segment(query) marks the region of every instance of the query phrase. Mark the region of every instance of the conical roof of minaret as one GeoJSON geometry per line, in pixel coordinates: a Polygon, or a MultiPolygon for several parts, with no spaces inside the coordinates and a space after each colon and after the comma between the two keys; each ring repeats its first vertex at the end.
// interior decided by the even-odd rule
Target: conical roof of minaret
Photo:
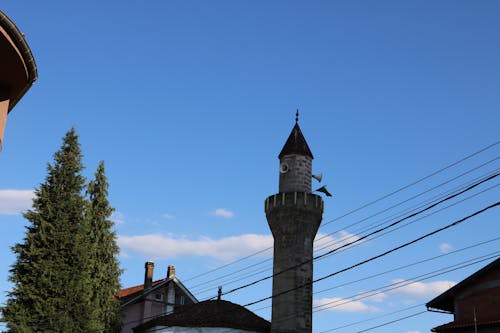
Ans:
{"type": "Polygon", "coordinates": [[[306,141],[298,124],[297,120],[296,123],[291,132],[287,140],[278,157],[279,157],[281,160],[282,156],[293,154],[307,156],[311,157],[313,160],[313,156],[309,147],[306,141]]]}

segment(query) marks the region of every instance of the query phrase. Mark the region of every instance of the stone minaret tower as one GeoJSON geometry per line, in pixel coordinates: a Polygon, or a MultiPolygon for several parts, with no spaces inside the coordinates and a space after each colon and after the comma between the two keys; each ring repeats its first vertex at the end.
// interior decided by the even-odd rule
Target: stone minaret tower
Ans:
{"type": "Polygon", "coordinates": [[[321,197],[311,193],[312,163],[313,156],[298,124],[298,114],[297,112],[296,123],[279,156],[280,163],[279,188],[279,193],[269,196],[265,202],[265,213],[274,238],[273,289],[271,333],[281,332],[312,332],[312,289],[313,265],[312,261],[313,251],[313,242],[322,219],[323,201],[321,197]]]}

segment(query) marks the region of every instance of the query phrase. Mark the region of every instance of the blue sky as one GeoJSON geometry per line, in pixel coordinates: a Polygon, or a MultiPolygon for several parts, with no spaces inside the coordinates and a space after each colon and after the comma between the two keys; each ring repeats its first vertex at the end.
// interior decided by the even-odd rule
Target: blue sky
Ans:
{"type": "MultiPolygon", "coordinates": [[[[73,3],[61,1],[39,2],[19,0],[2,4],[2,9],[24,31],[37,63],[40,78],[8,117],[3,150],[0,156],[0,248],[0,303],[4,303],[9,289],[8,270],[14,259],[9,247],[22,240],[25,222],[18,212],[29,207],[30,192],[44,180],[47,165],[66,131],[75,125],[83,148],[86,177],[92,175],[100,159],[105,161],[120,248],[124,287],[142,283],[144,261],[155,260],[155,279],[164,277],[168,264],[175,264],[177,274],[200,300],[215,295],[220,284],[226,291],[269,273],[269,261],[237,274],[246,279],[229,284],[222,276],[270,258],[269,251],[215,272],[209,270],[273,245],[262,206],[266,197],[278,191],[278,155],[294,123],[295,109],[300,109],[300,125],[314,155],[313,170],[324,174],[323,182],[335,196],[326,200],[323,222],[328,222],[450,164],[499,140],[500,106],[500,3],[494,1],[150,1],[146,2],[92,1],[73,3]]],[[[425,310],[423,305],[385,317],[380,316],[426,302],[489,262],[483,262],[357,301],[358,294],[497,251],[498,240],[429,262],[348,285],[343,284],[500,236],[499,211],[494,209],[378,261],[315,284],[315,291],[334,288],[314,295],[316,305],[347,299],[351,302],[314,313],[314,332],[321,332],[369,318],[378,318],[331,332],[353,332],[425,310]]],[[[324,225],[319,232],[324,241],[343,242],[362,237],[364,228],[499,169],[499,144],[485,151],[430,178],[352,214],[324,225]],[[369,217],[466,172],[466,174],[376,217],[369,217]]],[[[314,264],[316,279],[455,221],[498,200],[497,178],[455,199],[454,206],[381,237],[367,241],[314,264]]],[[[382,332],[422,333],[439,324],[452,320],[451,316],[427,313],[371,331],[382,332]]],[[[243,305],[271,294],[271,283],[265,282],[225,296],[229,300],[243,305]]],[[[269,301],[249,307],[258,314],[270,319],[269,301]]]]}

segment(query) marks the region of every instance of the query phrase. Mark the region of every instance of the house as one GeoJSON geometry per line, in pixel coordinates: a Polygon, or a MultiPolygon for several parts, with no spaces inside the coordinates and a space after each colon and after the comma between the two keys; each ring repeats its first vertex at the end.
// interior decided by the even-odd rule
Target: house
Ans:
{"type": "Polygon", "coordinates": [[[120,290],[115,297],[121,302],[122,324],[122,333],[132,333],[132,328],[152,319],[159,316],[172,313],[180,306],[194,304],[199,302],[178,279],[175,274],[175,266],[168,266],[166,277],[153,282],[154,262],[146,262],[145,267],[145,271],[144,284],[135,286],[120,290]]]}
{"type": "Polygon", "coordinates": [[[219,300],[210,300],[183,306],[178,308],[174,313],[155,318],[134,328],[133,333],[220,333],[224,332],[241,333],[265,333],[270,332],[271,326],[270,322],[258,316],[244,307],[231,302],[218,299],[219,300]]]}
{"type": "Polygon", "coordinates": [[[433,328],[431,332],[444,333],[459,333],[474,332],[487,333],[500,332],[500,257],[494,261],[468,277],[426,304],[429,311],[449,313],[454,315],[454,319],[452,322],[433,328]]]}
{"type": "Polygon", "coordinates": [[[7,115],[14,107],[32,85],[37,77],[37,68],[33,56],[29,47],[25,40],[24,35],[19,30],[12,20],[4,13],[0,10],[0,113],[0,150],[1,150],[7,115]]]}

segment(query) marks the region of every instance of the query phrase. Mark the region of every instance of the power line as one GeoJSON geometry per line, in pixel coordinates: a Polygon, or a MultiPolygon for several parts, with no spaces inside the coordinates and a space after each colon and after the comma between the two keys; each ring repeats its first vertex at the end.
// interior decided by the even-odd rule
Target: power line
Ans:
{"type": "MultiPolygon", "coordinates": [[[[490,160],[464,172],[459,175],[454,177],[431,188],[417,194],[407,199],[381,211],[345,227],[344,228],[348,228],[353,226],[403,204],[433,190],[451,182],[499,159],[499,157],[490,160]]],[[[255,264],[247,266],[228,274],[201,283],[191,287],[191,289],[208,284],[217,279],[226,279],[225,284],[234,283],[245,279],[250,276],[246,274],[227,280],[229,276],[248,270],[264,263],[272,261],[272,257],[255,264]]],[[[500,169],[496,169],[496,170],[485,175],[477,177],[473,180],[466,183],[444,193],[449,193],[463,188],[468,184],[474,184],[475,181],[497,175],[500,169]]],[[[335,241],[332,245],[332,241],[323,245],[323,247],[315,250],[317,252],[333,245],[345,242],[345,238],[335,241]]],[[[339,229],[315,240],[315,244],[323,239],[340,231],[339,229]]],[[[418,208],[423,206],[423,204],[441,196],[442,194],[426,200],[420,204],[413,206],[418,208]]],[[[270,269],[273,267],[269,265],[267,269],[262,269],[253,273],[252,275],[260,274],[270,269]]],[[[197,292],[201,293],[209,291],[217,286],[211,286],[197,292]]],[[[402,216],[406,213],[413,210],[405,210],[407,211],[394,214],[391,216],[402,216]]],[[[270,247],[257,252],[261,253],[271,249],[270,247]]],[[[373,228],[365,228],[360,230],[363,232],[373,228]]],[[[225,267],[235,263],[235,261],[224,266],[225,267]]],[[[240,260],[251,257],[254,255],[250,255],[240,260]]],[[[347,238],[354,238],[353,234],[347,238]]],[[[382,225],[386,222],[378,224],[382,225]]],[[[220,285],[222,281],[217,284],[220,285]]]]}
{"type": "MultiPolygon", "coordinates": [[[[410,284],[428,279],[437,276],[445,274],[449,272],[467,267],[499,256],[499,251],[497,251],[492,253],[467,260],[461,262],[456,264],[413,277],[403,281],[394,283],[367,291],[363,293],[351,296],[346,299],[342,303],[327,307],[324,306],[334,303],[340,303],[337,301],[333,301],[329,303],[316,306],[314,312],[322,311],[334,307],[362,299],[368,298],[380,293],[400,288],[410,284]],[[317,309],[323,307],[323,309],[317,309]]],[[[126,322],[126,324],[143,321],[145,319],[151,319],[163,316],[164,315],[156,315],[137,320],[126,322]]],[[[182,307],[174,313],[176,314],[187,310],[182,307]]],[[[479,244],[485,244],[490,241],[485,241],[479,244]]],[[[394,313],[403,311],[395,311],[394,313]]],[[[474,247],[472,245],[468,248],[474,247]]]]}
{"type": "MultiPolygon", "coordinates": [[[[498,250],[497,252],[467,260],[459,263],[420,275],[404,280],[396,282],[361,293],[349,296],[345,298],[338,298],[330,302],[313,307],[313,312],[318,312],[327,310],[332,308],[337,307],[371,297],[380,294],[397,289],[441,275],[454,271],[468,267],[472,265],[486,261],[499,256],[498,250]]],[[[295,313],[280,319],[278,322],[286,321],[296,316],[295,313]]]]}
{"type": "Polygon", "coordinates": [[[370,321],[371,321],[389,316],[394,314],[399,313],[425,305],[425,303],[421,303],[416,305],[411,306],[398,310],[394,311],[381,315],[358,321],[340,326],[334,328],[319,332],[320,333],[325,333],[330,332],[341,329],[353,326],[370,321]]]}
{"type": "MultiPolygon", "coordinates": [[[[377,236],[368,238],[365,240],[373,240],[384,236],[388,234],[396,231],[402,228],[438,213],[449,208],[457,205],[499,186],[499,183],[472,195],[461,200],[453,203],[449,205],[431,213],[418,218],[405,224],[396,227],[392,229],[377,235],[377,236]]],[[[218,281],[218,285],[226,284],[226,285],[240,281],[250,277],[250,275],[246,275],[235,277],[235,278],[223,281],[218,281]]],[[[362,244],[360,243],[356,243],[349,247],[347,247],[334,252],[336,253],[347,250],[353,247],[362,244]]],[[[265,272],[269,270],[269,268],[265,268],[258,271],[254,271],[252,276],[265,272]]],[[[211,287],[201,290],[197,292],[200,293],[210,291],[215,287],[211,287]]],[[[334,245],[345,241],[346,239],[339,239],[331,245],[334,245]]],[[[317,252],[329,246],[324,247],[314,251],[317,252]]],[[[374,228],[374,226],[371,227],[364,230],[363,231],[369,230],[374,228]]],[[[383,222],[375,226],[379,226],[384,224],[387,222],[383,222]]],[[[347,239],[355,237],[355,235],[350,235],[347,239]]],[[[329,256],[324,257],[317,260],[324,259],[329,256]]],[[[402,216],[402,214],[398,216],[402,216]]]]}
{"type": "Polygon", "coordinates": [[[245,304],[244,306],[248,306],[256,304],[282,295],[297,289],[302,288],[308,285],[316,283],[330,278],[334,276],[365,264],[385,256],[424,239],[450,228],[460,224],[469,219],[473,217],[483,213],[490,209],[494,208],[500,204],[500,202],[495,202],[497,203],[492,204],[463,218],[449,224],[445,226],[423,235],[413,240],[386,251],[382,253],[337,271],[307,283],[302,284],[296,287],[292,288],[271,296],[263,298],[253,302],[245,304]]]}
{"type": "Polygon", "coordinates": [[[327,222],[325,225],[333,222],[344,217],[352,214],[363,209],[391,196],[404,190],[419,183],[432,177],[446,170],[467,160],[495,146],[500,143],[500,141],[497,141],[469,155],[442,168],[435,171],[428,175],[423,177],[400,188],[392,192],[370,202],[363,205],[362,206],[350,211],[339,217],[334,220],[327,222]]]}
{"type": "Polygon", "coordinates": [[[322,311],[348,303],[371,297],[375,295],[396,289],[432,278],[438,276],[457,270],[498,257],[500,252],[496,251],[485,255],[474,258],[452,265],[445,267],[423,274],[418,275],[407,279],[376,288],[360,293],[348,297],[342,301],[337,300],[327,303],[319,305],[314,307],[314,312],[322,311]],[[334,303],[339,303],[341,304],[330,305],[334,303]]]}
{"type": "Polygon", "coordinates": [[[408,264],[404,265],[372,275],[352,281],[347,282],[342,284],[315,292],[313,294],[318,294],[336,289],[367,280],[372,278],[377,277],[411,267],[434,260],[455,254],[487,244],[496,241],[500,240],[500,236],[492,239],[474,244],[469,246],[446,253],[424,259],[408,264]]]}
{"type": "MultiPolygon", "coordinates": [[[[478,155],[494,147],[500,143],[500,141],[496,141],[452,163],[429,174],[425,176],[399,188],[389,193],[369,202],[364,204],[359,207],[348,212],[323,224],[320,228],[339,220],[345,217],[353,214],[363,209],[381,201],[415,185],[424,181],[438,174],[478,155]]],[[[190,281],[222,269],[240,262],[270,249],[273,247],[269,247],[244,257],[207,271],[191,277],[185,280],[185,282],[190,281]]]]}
{"type": "Polygon", "coordinates": [[[331,254],[338,250],[359,242],[365,239],[369,236],[379,233],[408,219],[424,212],[433,208],[442,203],[452,199],[459,195],[471,190],[476,187],[497,177],[499,173],[495,174],[479,182],[477,182],[463,190],[447,197],[422,209],[396,221],[384,227],[378,229],[351,242],[344,244],[325,253],[316,256],[311,259],[290,267],[281,271],[265,277],[254,281],[226,292],[222,295],[226,295],[245,288],[252,286],[256,284],[264,281],[281,274],[287,271],[294,269],[303,265],[309,262],[322,258],[331,254]]]}
{"type": "MultiPolygon", "coordinates": [[[[319,241],[326,237],[334,234],[342,230],[346,230],[351,227],[381,214],[387,211],[403,204],[433,190],[446,184],[472,171],[477,169],[485,164],[480,166],[472,169],[460,175],[449,180],[411,197],[390,207],[371,215],[333,232],[327,234],[316,240],[319,241]]],[[[499,172],[500,168],[494,171],[486,174],[475,178],[474,180],[458,186],[453,189],[440,194],[433,197],[413,206],[415,208],[414,210],[410,209],[391,215],[390,217],[399,217],[410,212],[415,210],[432,201],[437,198],[441,198],[445,195],[466,187],[469,185],[474,183],[479,180],[487,177],[499,172]]],[[[370,230],[365,228],[360,231],[370,230]]],[[[486,164],[491,162],[493,160],[489,160],[486,164]]],[[[353,232],[359,232],[359,230],[353,232]]],[[[324,248],[328,246],[324,246],[324,248]]]]}
{"type": "MultiPolygon", "coordinates": [[[[421,281],[456,270],[464,268],[499,256],[500,252],[497,251],[473,258],[426,273],[404,279],[405,281],[394,283],[381,287],[376,288],[344,298],[342,303],[333,306],[327,307],[327,305],[340,302],[342,300],[338,300],[323,304],[314,307],[315,309],[324,307],[324,309],[315,310],[314,312],[321,311],[355,301],[373,296],[377,294],[399,288],[412,283],[421,281]]],[[[316,295],[328,291],[340,288],[377,277],[426,262],[469,249],[500,239],[499,237],[476,244],[448,253],[422,260],[409,264],[401,266],[379,273],[368,276],[357,280],[351,281],[312,293],[316,295]]],[[[256,311],[262,310],[271,307],[267,306],[253,310],[256,311]]]]}
{"type": "Polygon", "coordinates": [[[420,315],[427,312],[428,311],[419,311],[421,312],[414,313],[414,314],[399,318],[385,323],[362,330],[357,332],[358,333],[367,332],[371,330],[385,326],[404,320],[420,315]]]}
{"type": "MultiPolygon", "coordinates": [[[[424,219],[455,206],[473,198],[484,193],[493,189],[499,186],[500,184],[496,184],[485,189],[479,192],[446,206],[439,209],[426,215],[424,215],[416,219],[401,225],[399,225],[394,228],[381,233],[374,237],[369,236],[373,236],[373,232],[367,235],[366,240],[371,240],[376,239],[393,232],[424,219]]],[[[366,229],[362,231],[370,230],[376,227],[386,224],[388,222],[383,222],[381,223],[366,229]]],[[[322,259],[334,253],[331,253],[326,256],[318,259],[322,259]]],[[[361,243],[357,242],[359,243],[353,244],[353,246],[359,245],[361,243]]],[[[355,237],[355,235],[351,235],[350,238],[355,237]]],[[[383,230],[391,225],[382,228],[383,230]]],[[[334,251],[337,252],[339,251],[334,251]]]]}

